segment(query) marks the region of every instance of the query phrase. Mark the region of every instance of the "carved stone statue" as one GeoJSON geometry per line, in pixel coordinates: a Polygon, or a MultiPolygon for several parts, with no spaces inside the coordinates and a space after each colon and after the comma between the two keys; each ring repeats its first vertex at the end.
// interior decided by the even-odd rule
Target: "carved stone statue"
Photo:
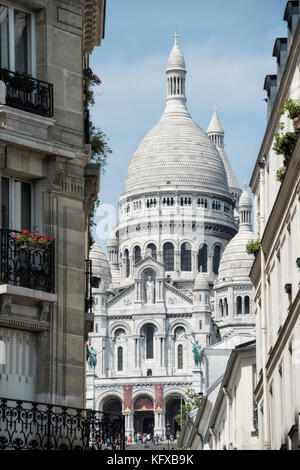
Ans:
{"type": "Polygon", "coordinates": [[[97,363],[97,354],[95,350],[92,346],[88,346],[88,357],[87,361],[88,365],[88,369],[92,371],[96,369],[95,368],[97,363]]]}
{"type": "Polygon", "coordinates": [[[201,370],[201,365],[203,354],[203,350],[200,344],[199,344],[197,340],[195,343],[192,343],[192,347],[193,355],[194,359],[195,367],[200,367],[201,370]]]}
{"type": "Polygon", "coordinates": [[[155,292],[154,281],[152,281],[152,277],[150,276],[149,275],[145,284],[146,298],[146,303],[149,304],[154,304],[154,294],[155,292]]]}

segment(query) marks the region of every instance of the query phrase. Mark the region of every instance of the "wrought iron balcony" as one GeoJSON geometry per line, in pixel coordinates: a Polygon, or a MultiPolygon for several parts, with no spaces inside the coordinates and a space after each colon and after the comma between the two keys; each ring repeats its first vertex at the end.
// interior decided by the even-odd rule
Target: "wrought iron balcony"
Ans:
{"type": "Polygon", "coordinates": [[[21,232],[14,232],[10,230],[0,229],[0,283],[6,284],[38,290],[51,293],[54,293],[54,267],[55,241],[51,242],[46,246],[38,246],[22,244],[17,242],[15,237],[11,236],[15,233],[18,234],[21,232]]]}
{"type": "Polygon", "coordinates": [[[23,110],[32,113],[47,117],[53,117],[53,85],[49,83],[42,81],[27,75],[12,72],[6,69],[0,68],[0,78],[5,84],[7,88],[6,93],[6,104],[11,107],[23,110]]]}
{"type": "Polygon", "coordinates": [[[125,417],[120,415],[84,409],[80,409],[49,404],[0,398],[0,450],[102,450],[106,449],[113,450],[125,450],[125,417]]]}

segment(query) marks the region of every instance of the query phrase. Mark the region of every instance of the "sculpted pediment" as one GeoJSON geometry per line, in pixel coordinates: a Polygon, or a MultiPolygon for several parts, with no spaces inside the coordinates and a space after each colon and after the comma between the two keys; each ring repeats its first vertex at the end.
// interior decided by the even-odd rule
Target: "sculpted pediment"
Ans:
{"type": "Polygon", "coordinates": [[[189,306],[193,304],[193,299],[189,297],[188,296],[169,284],[165,282],[164,284],[165,288],[165,298],[166,304],[168,307],[185,306],[189,306]]]}
{"type": "Polygon", "coordinates": [[[129,286],[113,297],[107,302],[107,308],[115,308],[128,307],[134,303],[135,297],[135,285],[133,284],[129,286]]]}

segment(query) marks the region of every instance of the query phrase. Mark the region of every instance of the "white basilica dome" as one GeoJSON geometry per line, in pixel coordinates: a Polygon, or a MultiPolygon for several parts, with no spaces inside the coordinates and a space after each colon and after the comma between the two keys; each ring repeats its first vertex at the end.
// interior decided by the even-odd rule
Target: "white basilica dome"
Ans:
{"type": "Polygon", "coordinates": [[[147,133],[138,146],[133,156],[128,169],[125,188],[126,193],[143,190],[164,189],[168,185],[200,191],[211,192],[217,195],[228,196],[228,188],[226,172],[222,159],[218,151],[207,135],[192,119],[186,107],[185,88],[185,64],[183,56],[176,41],[168,59],[167,72],[168,93],[166,109],[159,122],[147,133]]]}

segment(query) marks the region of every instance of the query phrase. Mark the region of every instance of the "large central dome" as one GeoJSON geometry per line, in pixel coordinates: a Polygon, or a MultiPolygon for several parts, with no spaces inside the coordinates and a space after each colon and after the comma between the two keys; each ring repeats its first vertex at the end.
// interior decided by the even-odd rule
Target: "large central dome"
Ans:
{"type": "Polygon", "coordinates": [[[138,146],[129,165],[126,181],[125,191],[132,193],[138,191],[148,191],[173,186],[207,192],[211,191],[215,194],[228,196],[228,188],[226,172],[221,158],[216,148],[207,135],[192,119],[186,107],[185,88],[185,62],[176,40],[168,59],[167,72],[168,94],[166,108],[159,122],[147,133],[138,146]]]}

